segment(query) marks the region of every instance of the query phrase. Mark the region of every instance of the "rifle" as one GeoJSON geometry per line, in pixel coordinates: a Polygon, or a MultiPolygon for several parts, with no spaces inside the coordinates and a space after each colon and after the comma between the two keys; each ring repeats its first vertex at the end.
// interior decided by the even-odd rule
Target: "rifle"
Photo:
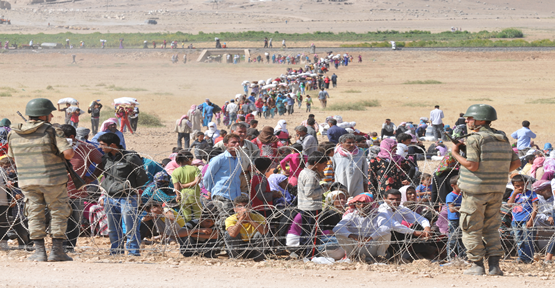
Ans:
{"type": "Polygon", "coordinates": [[[15,112],[26,122],[27,122],[27,120],[19,111],[15,112]]]}
{"type": "MultiPolygon", "coordinates": [[[[455,144],[459,144],[463,142],[458,141],[461,139],[465,137],[454,138],[449,135],[449,134],[444,132],[444,134],[451,142],[455,144]]],[[[460,151],[464,152],[465,155],[466,153],[466,146],[467,145],[463,144],[459,146],[460,151]]],[[[465,135],[468,136],[470,135],[465,135]]]]}

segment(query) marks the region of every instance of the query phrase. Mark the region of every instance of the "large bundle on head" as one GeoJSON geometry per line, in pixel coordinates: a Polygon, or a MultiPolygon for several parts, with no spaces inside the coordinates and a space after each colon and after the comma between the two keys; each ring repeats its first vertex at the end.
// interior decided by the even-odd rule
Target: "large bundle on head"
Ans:
{"type": "Polygon", "coordinates": [[[264,90],[269,89],[276,88],[277,85],[275,84],[268,84],[270,85],[266,85],[261,88],[264,90]]]}
{"type": "Polygon", "coordinates": [[[243,81],[241,85],[244,86],[244,85],[248,85],[250,82],[246,80],[244,81],[243,81]]]}
{"type": "Polygon", "coordinates": [[[125,105],[139,105],[139,103],[136,98],[126,97],[123,97],[115,99],[113,104],[114,106],[125,105]]]}
{"type": "Polygon", "coordinates": [[[61,99],[56,103],[61,104],[66,104],[75,105],[79,105],[79,103],[76,99],[72,98],[65,98],[61,99]]]}
{"type": "Polygon", "coordinates": [[[259,80],[258,83],[260,85],[264,85],[267,83],[263,80],[259,80]]]}
{"type": "Polygon", "coordinates": [[[78,109],[79,111],[79,108],[75,106],[72,106],[68,107],[66,111],[69,113],[72,113],[77,111],[78,109]]]}

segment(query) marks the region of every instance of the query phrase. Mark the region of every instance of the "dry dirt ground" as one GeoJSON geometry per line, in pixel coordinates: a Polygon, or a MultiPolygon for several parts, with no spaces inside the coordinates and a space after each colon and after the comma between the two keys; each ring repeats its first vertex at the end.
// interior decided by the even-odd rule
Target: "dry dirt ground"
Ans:
{"type": "MultiPolygon", "coordinates": [[[[517,130],[523,120],[529,120],[538,136],[536,140],[538,144],[555,141],[552,110],[555,99],[552,95],[552,88],[555,82],[551,67],[555,64],[555,52],[437,52],[381,51],[383,52],[362,52],[363,62],[331,70],[339,76],[337,88],[330,89],[329,105],[371,99],[379,100],[381,106],[369,108],[363,111],[323,111],[316,102],[312,111],[320,123],[329,115],[342,115],[345,121],[357,121],[357,128],[365,132],[378,131],[385,118],[391,118],[393,122],[418,121],[418,117],[427,117],[436,103],[444,110],[446,123],[453,125],[458,117],[470,104],[483,103],[494,105],[498,112],[499,120],[493,123],[495,128],[511,133],[517,130]],[[403,83],[415,80],[437,80],[443,84],[423,85],[409,85],[403,83]]],[[[240,84],[243,80],[259,80],[278,76],[285,71],[287,65],[257,64],[206,64],[194,62],[171,64],[170,59],[171,52],[127,53],[106,51],[101,54],[91,52],[77,53],[77,64],[71,64],[71,55],[54,53],[3,54],[0,63],[8,73],[4,73],[0,92],[12,97],[1,97],[0,115],[20,122],[15,111],[24,111],[25,103],[34,97],[47,97],[54,101],[66,97],[75,97],[85,107],[93,100],[100,99],[108,110],[114,98],[126,96],[138,98],[141,111],[158,115],[167,127],[148,129],[140,127],[136,135],[126,135],[128,147],[152,156],[159,160],[167,156],[175,144],[176,134],[172,132],[175,120],[188,111],[192,104],[200,104],[207,98],[220,105],[242,91],[240,84]]],[[[261,120],[261,124],[274,126],[281,117],[288,121],[290,130],[307,117],[304,107],[292,115],[261,120]]],[[[63,112],[54,112],[56,122],[63,122],[63,112]]],[[[87,115],[82,115],[81,126],[90,126],[87,115]]],[[[188,59],[196,59],[195,53],[188,59]]]]}
{"type": "MultiPolygon", "coordinates": [[[[19,251],[0,252],[0,287],[150,287],[162,285],[166,287],[333,287],[341,286],[360,287],[434,287],[551,287],[555,282],[555,266],[544,266],[538,263],[531,265],[517,265],[507,262],[501,264],[506,276],[466,276],[461,273],[467,266],[442,266],[431,263],[427,260],[420,260],[404,265],[370,265],[359,263],[320,265],[312,263],[304,263],[300,260],[268,260],[259,263],[243,260],[192,258],[184,258],[175,252],[178,247],[174,245],[169,247],[170,252],[150,252],[144,251],[140,257],[115,257],[107,256],[106,251],[93,248],[77,249],[77,254],[72,254],[73,262],[59,263],[31,263],[24,260],[28,253],[19,251]]],[[[82,245],[91,245],[90,240],[81,238],[82,245]]],[[[106,244],[106,239],[97,240],[97,244],[106,244]]]]}

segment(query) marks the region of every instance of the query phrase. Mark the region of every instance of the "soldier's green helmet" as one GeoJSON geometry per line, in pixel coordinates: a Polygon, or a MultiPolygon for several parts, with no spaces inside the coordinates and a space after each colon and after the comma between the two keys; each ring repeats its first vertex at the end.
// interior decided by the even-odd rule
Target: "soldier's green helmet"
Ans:
{"type": "Polygon", "coordinates": [[[497,114],[495,108],[489,105],[485,104],[474,104],[469,107],[464,115],[464,117],[472,117],[476,120],[489,121],[493,121],[497,120],[497,114]]]}
{"type": "Polygon", "coordinates": [[[57,109],[49,99],[41,98],[35,98],[37,99],[33,99],[27,103],[26,108],[25,114],[28,116],[34,117],[47,116],[51,114],[51,112],[56,111],[57,109]]]}

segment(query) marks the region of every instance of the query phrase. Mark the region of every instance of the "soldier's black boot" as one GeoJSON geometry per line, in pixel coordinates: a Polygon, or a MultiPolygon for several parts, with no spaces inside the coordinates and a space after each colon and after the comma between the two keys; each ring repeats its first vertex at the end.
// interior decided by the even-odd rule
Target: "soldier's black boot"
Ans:
{"type": "Polygon", "coordinates": [[[499,256],[493,256],[488,258],[488,268],[489,270],[488,274],[491,275],[496,275],[503,276],[503,272],[499,266],[500,258],[499,256]]]}
{"type": "Polygon", "coordinates": [[[62,239],[52,239],[52,243],[53,242],[51,251],[48,257],[48,261],[52,262],[55,261],[73,261],[73,259],[66,254],[64,250],[63,245],[64,240],[62,239]]]}
{"type": "Polygon", "coordinates": [[[483,275],[485,274],[485,270],[483,260],[481,260],[479,261],[473,262],[472,266],[468,269],[464,271],[464,274],[467,275],[474,275],[478,276],[483,275]]]}
{"type": "Polygon", "coordinates": [[[44,239],[39,239],[41,240],[31,240],[34,242],[35,248],[35,253],[27,258],[27,262],[28,261],[47,262],[47,258],[45,246],[44,239]]]}

